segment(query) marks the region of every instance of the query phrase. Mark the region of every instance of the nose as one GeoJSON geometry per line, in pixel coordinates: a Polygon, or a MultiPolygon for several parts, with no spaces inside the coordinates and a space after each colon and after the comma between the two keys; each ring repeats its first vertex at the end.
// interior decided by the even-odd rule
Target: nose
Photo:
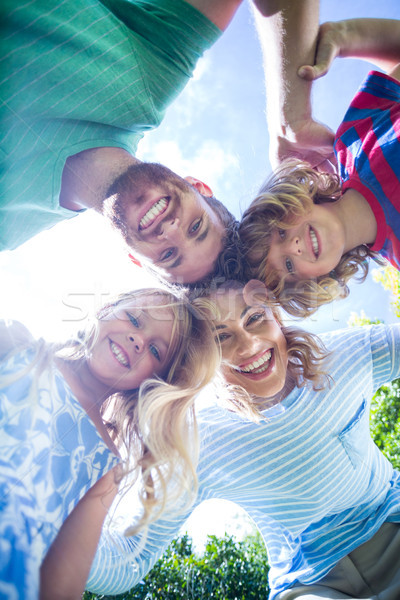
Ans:
{"type": "Polygon", "coordinates": [[[296,234],[289,237],[290,236],[287,237],[285,250],[286,254],[297,255],[301,255],[303,250],[302,246],[302,242],[300,236],[296,234]]]}
{"type": "Polygon", "coordinates": [[[238,356],[243,357],[250,357],[257,351],[258,347],[258,338],[250,332],[243,329],[237,337],[237,352],[238,356]]]}
{"type": "Polygon", "coordinates": [[[162,229],[158,237],[175,243],[182,237],[182,233],[181,226],[179,218],[175,218],[165,221],[162,225],[162,229]]]}
{"type": "Polygon", "coordinates": [[[128,337],[129,342],[133,344],[134,348],[137,353],[141,353],[142,352],[145,345],[145,342],[143,337],[140,333],[136,332],[134,333],[136,334],[129,334],[128,337]]]}

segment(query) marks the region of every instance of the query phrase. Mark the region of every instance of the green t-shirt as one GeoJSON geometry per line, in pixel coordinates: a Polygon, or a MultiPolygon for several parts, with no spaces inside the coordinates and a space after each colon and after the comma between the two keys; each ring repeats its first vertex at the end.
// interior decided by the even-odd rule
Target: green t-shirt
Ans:
{"type": "Polygon", "coordinates": [[[217,39],[221,31],[197,10],[182,0],[85,0],[84,4],[66,0],[50,3],[46,0],[23,0],[17,3],[11,0],[1,2],[0,120],[2,133],[0,157],[0,250],[14,248],[40,231],[77,214],[58,205],[63,167],[68,156],[90,148],[106,146],[120,147],[134,154],[144,132],[159,126],[166,109],[188,82],[198,59],[217,39]]]}

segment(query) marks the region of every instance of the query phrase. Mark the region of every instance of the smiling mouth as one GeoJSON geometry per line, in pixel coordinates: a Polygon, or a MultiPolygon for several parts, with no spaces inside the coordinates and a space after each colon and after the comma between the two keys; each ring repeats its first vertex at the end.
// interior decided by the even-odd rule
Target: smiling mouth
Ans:
{"type": "Polygon", "coordinates": [[[236,368],[235,370],[240,373],[245,374],[259,374],[264,372],[268,370],[270,363],[272,355],[272,350],[268,350],[260,357],[256,360],[242,368],[236,368]]]}
{"type": "Polygon", "coordinates": [[[139,223],[139,230],[144,230],[149,228],[159,216],[165,212],[169,204],[169,200],[164,197],[155,202],[146,213],[142,218],[139,223]]]}
{"type": "Polygon", "coordinates": [[[315,258],[318,258],[320,253],[318,239],[316,234],[313,228],[310,225],[310,230],[309,232],[313,251],[315,258]]]}
{"type": "Polygon", "coordinates": [[[110,348],[113,355],[116,359],[123,367],[130,368],[130,363],[127,354],[116,344],[110,340],[109,345],[110,343],[110,348]]]}

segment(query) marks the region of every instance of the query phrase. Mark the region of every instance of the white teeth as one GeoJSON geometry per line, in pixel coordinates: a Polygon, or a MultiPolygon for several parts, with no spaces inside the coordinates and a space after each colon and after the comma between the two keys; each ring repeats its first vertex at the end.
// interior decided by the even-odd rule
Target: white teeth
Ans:
{"type": "Polygon", "coordinates": [[[268,350],[263,356],[242,368],[243,369],[236,369],[239,371],[249,373],[256,373],[254,374],[260,373],[266,370],[269,366],[269,362],[271,358],[271,350],[268,350]]]}
{"type": "Polygon", "coordinates": [[[319,255],[319,246],[317,237],[314,231],[310,227],[310,236],[312,244],[313,251],[315,256],[318,257],[319,255]]]}
{"type": "Polygon", "coordinates": [[[144,229],[150,226],[151,224],[158,215],[165,211],[165,210],[168,205],[168,201],[166,198],[162,198],[156,202],[147,212],[140,221],[139,225],[139,229],[144,229]]]}
{"type": "Polygon", "coordinates": [[[125,367],[129,367],[129,363],[124,352],[122,352],[118,346],[112,342],[110,342],[110,347],[113,354],[121,365],[125,367]]]}

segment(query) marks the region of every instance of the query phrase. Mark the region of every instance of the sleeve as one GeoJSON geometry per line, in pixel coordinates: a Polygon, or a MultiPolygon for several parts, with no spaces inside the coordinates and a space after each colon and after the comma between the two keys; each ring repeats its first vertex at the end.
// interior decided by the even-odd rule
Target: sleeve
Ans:
{"type": "Polygon", "coordinates": [[[163,518],[150,525],[146,533],[131,537],[125,537],[123,533],[104,528],[86,587],[90,592],[115,595],[128,591],[138,584],[152,568],[174,537],[178,535],[180,528],[189,516],[194,507],[183,515],[171,519],[163,518]]]}
{"type": "Polygon", "coordinates": [[[21,323],[17,321],[5,320],[0,320],[0,359],[2,359],[11,351],[28,346],[35,340],[27,328],[21,323]]]}
{"type": "Polygon", "coordinates": [[[146,83],[150,96],[156,110],[162,113],[172,101],[182,90],[191,78],[199,58],[215,43],[223,32],[203,14],[194,7],[183,0],[113,0],[103,1],[133,34],[131,41],[141,66],[141,74],[146,83]]]}
{"type": "Polygon", "coordinates": [[[370,335],[371,350],[373,370],[373,382],[375,390],[382,385],[400,377],[400,324],[395,323],[390,325],[377,325],[371,326],[370,335]]]}

